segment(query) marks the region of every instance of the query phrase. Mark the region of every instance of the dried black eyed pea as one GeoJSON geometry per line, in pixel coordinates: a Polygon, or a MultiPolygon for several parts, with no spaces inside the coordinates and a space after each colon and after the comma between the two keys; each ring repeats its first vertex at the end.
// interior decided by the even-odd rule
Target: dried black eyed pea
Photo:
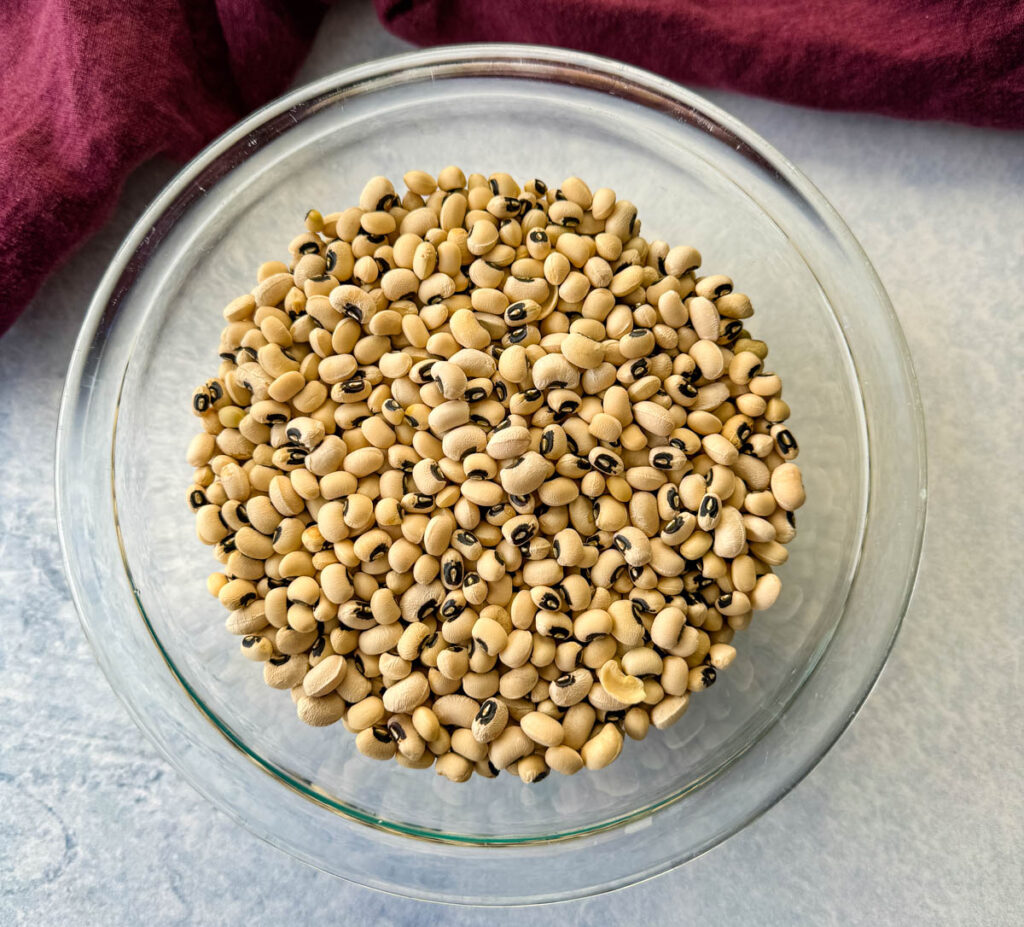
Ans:
{"type": "Polygon", "coordinates": [[[302,684],[306,695],[310,697],[321,697],[336,690],[341,683],[347,669],[347,665],[344,657],[336,654],[325,658],[309,671],[304,678],[302,684]]]}
{"type": "Polygon", "coordinates": [[[306,696],[299,698],[296,707],[299,719],[308,725],[318,727],[330,725],[340,720],[345,711],[345,701],[336,694],[330,693],[322,697],[317,698],[306,696]]]}
{"type": "Polygon", "coordinates": [[[357,748],[360,752],[371,759],[382,760],[392,759],[397,751],[397,745],[386,725],[376,725],[375,726],[362,729],[356,736],[355,740],[357,748]]]}
{"type": "Polygon", "coordinates": [[[454,752],[447,752],[438,758],[435,767],[438,774],[443,776],[453,782],[460,783],[468,781],[474,770],[473,762],[454,752]]]}
{"type": "Polygon", "coordinates": [[[806,497],[799,468],[794,464],[788,462],[779,465],[771,472],[771,490],[779,506],[788,512],[792,512],[803,505],[806,497]]]}
{"type": "Polygon", "coordinates": [[[240,643],[242,653],[246,658],[255,662],[266,662],[274,656],[274,647],[271,638],[259,635],[248,635],[243,637],[240,643]]]}
{"type": "Polygon", "coordinates": [[[599,732],[593,736],[582,746],[580,753],[586,768],[590,770],[596,770],[604,768],[617,758],[622,749],[624,739],[614,724],[606,723],[601,728],[599,732]]]}
{"type": "Polygon", "coordinates": [[[533,711],[523,716],[519,721],[521,729],[534,743],[544,747],[553,747],[558,746],[562,743],[564,735],[561,724],[555,719],[539,711],[533,711]]]}
{"type": "Polygon", "coordinates": [[[369,753],[420,769],[437,760],[441,774],[458,781],[507,769],[527,782],[611,761],[621,747],[621,729],[636,740],[682,716],[689,695],[731,661],[733,633],[778,598],[780,583],[770,569],[785,561],[803,491],[779,377],[762,372],[767,349],[743,328],[751,303],[724,275],[693,275],[702,258],[694,248],[641,239],[635,205],[569,177],[557,191],[534,179],[520,188],[508,174],[466,176],[453,166],[437,177],[411,171],[402,197],[385,177],[369,181],[357,208],[307,218],[308,231],[290,243],[291,265],[270,260],[257,271],[257,287],[225,308],[220,375],[195,391],[192,408],[204,428],[187,452],[196,472],[188,496],[199,534],[227,569],[208,586],[231,612],[227,629],[242,636],[243,654],[263,662],[267,684],[289,690],[313,723],[330,723],[333,695],[352,705],[344,720],[369,753]],[[505,711],[497,766],[473,734],[474,716],[505,711]]]}
{"type": "Polygon", "coordinates": [[[479,710],[473,719],[471,728],[473,738],[481,744],[487,744],[493,741],[504,731],[509,719],[509,714],[507,706],[503,700],[496,698],[488,698],[481,703],[479,710]]]}
{"type": "Polygon", "coordinates": [[[584,767],[583,760],[578,751],[564,744],[548,748],[544,754],[544,758],[549,768],[563,775],[573,775],[584,767]]]}
{"type": "Polygon", "coordinates": [[[667,697],[654,706],[650,713],[652,724],[659,730],[664,730],[677,723],[686,711],[689,703],[689,693],[683,693],[680,695],[667,697]]]}

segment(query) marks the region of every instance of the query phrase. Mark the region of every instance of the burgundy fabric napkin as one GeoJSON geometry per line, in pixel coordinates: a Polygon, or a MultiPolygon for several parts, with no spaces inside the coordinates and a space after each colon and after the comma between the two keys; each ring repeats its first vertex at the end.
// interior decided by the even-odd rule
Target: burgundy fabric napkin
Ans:
{"type": "Polygon", "coordinates": [[[629,62],[689,85],[724,88],[815,107],[872,111],[905,118],[949,120],[1005,128],[1024,128],[1024,3],[1019,0],[374,0],[382,22],[398,36],[421,45],[483,41],[532,43],[582,50],[629,62]]]}
{"type": "Polygon", "coordinates": [[[7,0],[0,30],[0,334],[7,329],[47,275],[86,236],[109,216],[124,178],[138,164],[159,153],[183,161],[247,113],[284,89],[305,53],[324,8],[315,0],[14,0],[7,0]]]}

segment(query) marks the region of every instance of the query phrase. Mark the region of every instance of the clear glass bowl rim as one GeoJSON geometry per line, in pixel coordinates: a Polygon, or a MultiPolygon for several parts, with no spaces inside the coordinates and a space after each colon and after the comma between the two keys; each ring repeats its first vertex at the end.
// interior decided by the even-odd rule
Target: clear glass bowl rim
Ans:
{"type": "MultiPolygon", "coordinates": [[[[912,407],[913,448],[916,456],[917,496],[910,566],[884,651],[864,670],[862,681],[843,715],[803,758],[798,769],[763,795],[754,808],[732,822],[705,845],[642,871],[608,882],[609,890],[646,878],[693,858],[737,831],[772,806],[816,765],[851,721],[880,673],[912,594],[922,542],[926,509],[923,417],[909,352],[888,299],[865,254],[830,204],[794,166],[754,132],[696,94],[632,66],[586,54],[537,46],[481,44],[443,47],[397,55],[338,72],[297,89],[262,108],[214,141],[179,172],[135,225],[108,268],[91,303],[72,354],[58,421],[56,487],[59,531],[69,583],[81,623],[105,675],[140,727],[194,787],[260,836],[315,866],[321,865],[286,840],[247,821],[244,812],[209,794],[197,771],[170,752],[139,700],[125,690],[94,625],[85,590],[80,582],[71,526],[76,517],[70,504],[68,454],[83,427],[76,410],[90,389],[85,380],[87,369],[103,362],[103,338],[116,319],[125,276],[129,281],[161,238],[149,238],[158,221],[168,218],[179,198],[192,189],[199,174],[222,161],[237,143],[293,107],[340,88],[367,84],[386,85],[389,76],[409,70],[465,65],[549,81],[572,81],[572,74],[592,74],[621,81],[646,98],[643,105],[656,106],[659,99],[687,109],[694,122],[709,132],[719,127],[745,143],[752,157],[759,158],[799,193],[872,286],[877,307],[886,317],[912,407]],[[526,73],[531,68],[564,68],[566,74],[526,73]]],[[[464,899],[419,890],[411,895],[456,903],[464,899]]],[[[402,892],[400,887],[356,878],[358,882],[381,890],[402,892]]],[[[592,886],[586,889],[568,889],[558,897],[567,898],[602,890],[592,886]]],[[[453,857],[470,848],[444,844],[453,857]]],[[[349,819],[344,824],[365,829],[365,825],[349,819]]],[[[387,851],[396,853],[396,845],[388,839],[387,851]]],[[[567,842],[584,843],[586,834],[567,842]]]]}

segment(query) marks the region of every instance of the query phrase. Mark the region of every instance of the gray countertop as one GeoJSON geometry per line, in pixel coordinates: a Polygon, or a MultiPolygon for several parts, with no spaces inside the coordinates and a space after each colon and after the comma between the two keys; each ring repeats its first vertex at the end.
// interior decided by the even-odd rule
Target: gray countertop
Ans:
{"type": "MultiPolygon", "coordinates": [[[[1024,893],[1024,792],[1021,709],[1022,496],[1020,492],[1024,294],[1024,135],[811,111],[715,91],[706,95],[754,128],[803,169],[844,216],[879,271],[907,336],[920,380],[929,440],[929,519],[917,591],[891,658],[874,691],[847,733],[810,775],[766,815],[704,857],[651,882],[589,901],[531,911],[479,912],[420,904],[364,890],[312,870],[258,840],[207,803],[173,771],[132,723],[91,657],[63,578],[54,518],[52,449],[60,391],[74,337],[94,287],[123,235],[176,168],[162,161],[143,166],[128,180],[112,220],[52,278],[0,346],[0,577],[0,924],[265,924],[295,922],[444,925],[544,923],[959,924],[1019,924],[1024,893]]],[[[377,26],[368,5],[333,7],[298,82],[407,47],[377,26]]]]}

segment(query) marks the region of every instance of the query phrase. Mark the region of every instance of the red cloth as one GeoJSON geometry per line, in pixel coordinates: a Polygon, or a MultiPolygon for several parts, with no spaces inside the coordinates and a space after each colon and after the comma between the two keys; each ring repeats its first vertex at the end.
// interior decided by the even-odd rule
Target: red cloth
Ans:
{"type": "Polygon", "coordinates": [[[399,37],[424,45],[481,41],[531,43],[582,50],[629,62],[689,85],[724,88],[814,107],[865,110],[914,119],[942,119],[1003,128],[1024,128],[1024,3],[1019,0],[374,0],[382,22],[399,37]]]}
{"type": "Polygon", "coordinates": [[[0,334],[8,328],[47,274],[110,215],[125,176],[137,165],[160,153],[181,161],[285,87],[305,53],[324,7],[314,0],[7,0],[0,32],[0,334]]]}

